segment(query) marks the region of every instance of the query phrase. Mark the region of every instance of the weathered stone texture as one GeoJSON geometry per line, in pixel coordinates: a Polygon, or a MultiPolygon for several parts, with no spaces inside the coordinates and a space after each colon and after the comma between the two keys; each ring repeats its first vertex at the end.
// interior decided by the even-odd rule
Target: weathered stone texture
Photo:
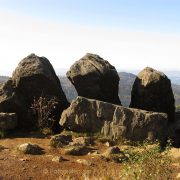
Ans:
{"type": "Polygon", "coordinates": [[[70,71],[67,72],[67,76],[68,78],[72,83],[75,87],[79,96],[87,97],[87,98],[100,100],[102,101],[109,102],[115,104],[121,105],[121,103],[118,96],[118,88],[119,80],[120,80],[117,72],[115,68],[107,61],[103,59],[99,56],[94,54],[87,53],[84,57],[77,61],[71,66],[70,71]]]}
{"type": "Polygon", "coordinates": [[[47,58],[43,57],[39,57],[34,54],[30,54],[30,55],[23,59],[13,73],[12,79],[7,82],[3,88],[0,99],[2,103],[0,105],[0,112],[16,112],[19,120],[24,119],[25,124],[28,128],[27,120],[27,116],[29,113],[30,107],[34,100],[34,98],[37,100],[42,96],[48,100],[49,100],[55,97],[57,102],[56,109],[53,110],[52,115],[54,115],[54,119],[56,120],[54,124],[55,127],[59,126],[58,123],[60,117],[63,110],[67,108],[69,104],[61,87],[60,82],[51,64],[47,58]]]}
{"type": "Polygon", "coordinates": [[[0,113],[0,130],[4,130],[13,129],[17,126],[18,123],[18,119],[16,114],[14,113],[0,113]]]}
{"type": "Polygon", "coordinates": [[[68,128],[73,131],[82,132],[100,132],[104,135],[109,137],[112,139],[120,139],[124,138],[128,140],[135,141],[141,141],[141,142],[147,138],[151,140],[159,139],[162,142],[164,142],[166,127],[167,129],[167,114],[130,108],[128,108],[96,100],[86,98],[78,96],[76,100],[74,100],[69,108],[63,111],[59,124],[63,126],[68,128]]]}
{"type": "Polygon", "coordinates": [[[164,73],[155,70],[149,67],[146,67],[145,69],[140,72],[135,80],[134,84],[132,88],[131,96],[131,100],[130,107],[132,108],[136,108],[150,111],[163,112],[168,114],[168,121],[170,122],[174,120],[175,107],[174,102],[175,102],[173,92],[171,86],[171,82],[164,73]]]}
{"type": "MultiPolygon", "coordinates": [[[[26,100],[19,90],[19,89],[16,88],[11,78],[7,79],[0,88],[0,112],[11,113],[16,113],[18,118],[18,126],[25,126],[29,127],[29,126],[32,122],[32,117],[29,111],[29,107],[27,102],[26,101],[26,100]]],[[[15,122],[11,122],[16,124],[16,119],[15,122]]]]}

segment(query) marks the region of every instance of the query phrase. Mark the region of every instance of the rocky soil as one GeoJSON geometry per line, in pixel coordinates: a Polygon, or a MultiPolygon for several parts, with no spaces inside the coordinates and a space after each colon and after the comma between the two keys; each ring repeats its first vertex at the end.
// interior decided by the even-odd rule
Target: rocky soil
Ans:
{"type": "MultiPolygon", "coordinates": [[[[110,161],[104,159],[99,155],[93,155],[92,153],[96,154],[98,153],[103,154],[109,147],[105,144],[95,141],[93,145],[86,146],[82,154],[78,155],[69,155],[64,153],[64,148],[58,148],[56,149],[49,146],[50,140],[52,136],[47,136],[37,131],[18,130],[7,134],[4,139],[0,139],[0,145],[6,149],[2,149],[0,153],[0,179],[5,180],[31,180],[60,179],[64,180],[69,179],[73,180],[90,179],[94,180],[98,179],[119,179],[118,177],[122,172],[124,164],[110,161]],[[39,153],[35,155],[27,154],[23,154],[16,150],[18,146],[25,143],[34,143],[43,149],[39,153]],[[51,161],[57,156],[61,156],[62,162],[51,161]],[[78,158],[80,162],[87,160],[92,163],[82,164],[77,162],[78,158]]],[[[177,177],[180,172],[180,153],[179,149],[173,148],[172,153],[173,167],[172,165],[173,172],[172,176],[177,177]]],[[[122,150],[123,146],[117,146],[122,150]]]]}

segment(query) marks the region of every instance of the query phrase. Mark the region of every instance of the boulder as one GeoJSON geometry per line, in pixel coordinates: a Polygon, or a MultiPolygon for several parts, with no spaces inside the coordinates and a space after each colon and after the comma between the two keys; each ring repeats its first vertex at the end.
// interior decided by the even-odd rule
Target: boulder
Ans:
{"type": "Polygon", "coordinates": [[[40,154],[42,149],[42,147],[41,149],[38,145],[34,144],[26,143],[21,145],[16,149],[19,151],[24,153],[25,154],[40,154]]]}
{"type": "Polygon", "coordinates": [[[16,114],[14,113],[0,113],[0,130],[4,130],[13,129],[17,126],[18,123],[18,119],[16,114]]]}
{"type": "Polygon", "coordinates": [[[109,102],[115,104],[121,105],[121,103],[118,96],[118,89],[119,81],[120,79],[116,70],[114,66],[113,66],[107,61],[103,59],[99,56],[94,54],[87,53],[84,57],[74,63],[66,74],[68,78],[72,83],[75,87],[79,96],[87,97],[87,98],[100,100],[102,101],[109,102]]]}
{"type": "Polygon", "coordinates": [[[55,97],[58,104],[57,103],[56,108],[53,113],[51,114],[55,116],[54,118],[56,121],[53,126],[58,126],[58,121],[57,121],[60,117],[63,110],[67,108],[69,106],[69,102],[68,102],[64,93],[61,87],[59,79],[58,79],[52,66],[48,59],[44,57],[39,57],[34,54],[31,54],[25,58],[19,63],[17,67],[14,71],[12,75],[12,79],[13,83],[15,86],[22,94],[26,100],[29,106],[33,103],[34,99],[34,97],[37,101],[41,96],[47,99],[48,100],[50,100],[55,97]]]}
{"type": "Polygon", "coordinates": [[[111,147],[106,150],[104,154],[105,155],[118,154],[122,153],[119,148],[120,147],[115,146],[113,147],[111,147]]]}
{"type": "Polygon", "coordinates": [[[173,92],[171,86],[171,82],[164,73],[155,70],[149,67],[147,67],[139,73],[136,78],[132,88],[131,96],[131,100],[130,107],[132,108],[136,108],[150,111],[163,112],[168,114],[168,122],[170,122],[174,121],[175,107],[174,103],[175,103],[173,92]]]}
{"type": "Polygon", "coordinates": [[[53,136],[50,141],[51,142],[60,142],[65,145],[68,145],[71,141],[72,143],[72,135],[67,134],[69,135],[56,134],[58,135],[53,136]]]}
{"type": "Polygon", "coordinates": [[[29,112],[29,108],[28,103],[27,103],[25,98],[19,90],[19,88],[18,90],[10,77],[8,80],[6,80],[0,88],[0,112],[9,113],[15,113],[17,114],[17,118],[14,118],[11,121],[12,126],[15,127],[17,124],[17,119],[18,119],[18,127],[29,127],[32,123],[32,118],[33,120],[31,113],[29,112]]]}
{"type": "Polygon", "coordinates": [[[152,141],[153,140],[158,139],[162,142],[164,142],[166,127],[167,129],[167,121],[168,121],[166,113],[162,113],[142,110],[138,109],[129,108],[112,104],[110,103],[100,101],[78,96],[77,99],[72,102],[69,108],[63,111],[59,124],[63,126],[68,128],[73,131],[80,132],[100,132],[104,135],[112,139],[125,139],[133,141],[139,141],[141,142],[147,138],[152,141]]]}
{"type": "Polygon", "coordinates": [[[86,137],[77,137],[79,138],[74,138],[72,143],[71,141],[69,144],[71,146],[88,146],[90,143],[90,139],[86,137]]]}

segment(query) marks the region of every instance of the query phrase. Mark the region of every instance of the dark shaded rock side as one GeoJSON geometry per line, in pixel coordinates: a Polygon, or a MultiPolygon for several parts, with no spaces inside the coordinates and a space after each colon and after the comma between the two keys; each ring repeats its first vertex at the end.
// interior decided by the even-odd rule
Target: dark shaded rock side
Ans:
{"type": "Polygon", "coordinates": [[[42,96],[49,100],[55,97],[57,102],[56,109],[51,114],[55,116],[54,119],[56,120],[54,124],[54,127],[59,126],[58,122],[61,115],[62,111],[68,107],[69,107],[69,102],[68,102],[64,93],[62,90],[59,79],[58,79],[52,66],[48,59],[44,57],[39,57],[34,54],[31,54],[25,58],[19,63],[17,68],[15,70],[12,75],[12,79],[13,83],[15,86],[21,93],[26,100],[29,107],[34,100],[34,96],[37,101],[41,96],[42,96]]]}
{"type": "MultiPolygon", "coordinates": [[[[18,127],[28,127],[33,124],[32,121],[33,117],[29,111],[29,106],[24,97],[21,93],[16,87],[11,78],[7,79],[0,88],[0,112],[9,113],[16,113],[18,118],[18,127]]],[[[16,125],[16,121],[11,123],[15,123],[16,125]]]]}
{"type": "Polygon", "coordinates": [[[107,61],[103,59],[99,56],[94,54],[87,53],[84,57],[77,61],[71,66],[70,71],[68,71],[66,75],[75,87],[79,96],[81,96],[86,97],[91,99],[95,99],[111,103],[121,105],[121,103],[118,96],[118,87],[119,81],[120,79],[116,70],[114,66],[113,66],[107,61]]]}
{"type": "Polygon", "coordinates": [[[173,92],[171,86],[171,82],[164,73],[155,70],[149,67],[147,67],[139,73],[136,78],[132,88],[131,95],[131,100],[130,107],[132,108],[136,108],[150,111],[163,112],[168,114],[168,122],[170,122],[174,120],[175,108],[174,102],[175,103],[173,92]]]}

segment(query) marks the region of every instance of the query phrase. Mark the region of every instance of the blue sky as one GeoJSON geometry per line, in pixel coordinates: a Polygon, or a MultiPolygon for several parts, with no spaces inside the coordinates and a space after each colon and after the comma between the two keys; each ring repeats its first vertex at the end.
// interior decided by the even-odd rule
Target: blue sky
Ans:
{"type": "Polygon", "coordinates": [[[9,71],[13,71],[21,60],[32,52],[39,56],[43,56],[47,57],[55,68],[68,68],[76,61],[83,57],[87,52],[97,54],[108,61],[118,69],[136,69],[141,70],[147,66],[151,67],[158,70],[176,70],[180,71],[180,4],[180,0],[88,0],[0,0],[0,40],[0,64],[1,62],[0,70],[9,71]]]}

